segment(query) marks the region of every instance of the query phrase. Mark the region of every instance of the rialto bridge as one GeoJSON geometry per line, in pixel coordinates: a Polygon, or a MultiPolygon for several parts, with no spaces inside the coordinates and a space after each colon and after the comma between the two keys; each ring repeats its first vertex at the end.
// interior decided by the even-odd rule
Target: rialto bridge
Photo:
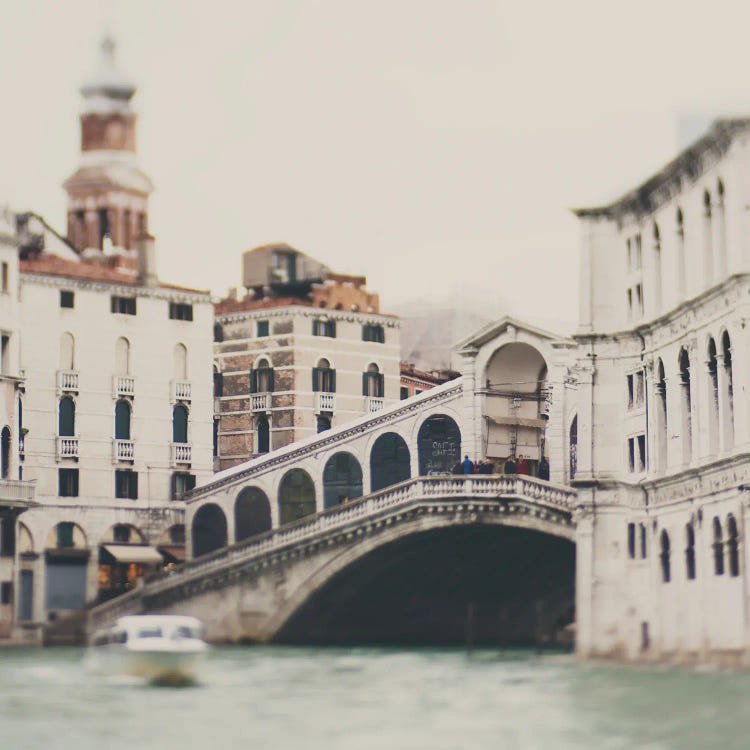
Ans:
{"type": "Polygon", "coordinates": [[[469,631],[479,641],[527,642],[571,619],[575,572],[575,491],[566,484],[569,468],[563,436],[569,435],[562,353],[553,348],[554,338],[504,322],[463,345],[464,376],[376,413],[216,474],[212,481],[190,493],[184,522],[190,560],[167,574],[149,578],[131,592],[91,610],[90,628],[98,627],[125,613],[158,612],[192,613],[206,622],[208,638],[215,641],[356,642],[457,641],[469,631]],[[495,472],[502,471],[503,457],[513,452],[526,455],[533,470],[549,457],[551,481],[533,476],[496,474],[451,475],[451,469],[464,456],[495,461],[495,472]]]}

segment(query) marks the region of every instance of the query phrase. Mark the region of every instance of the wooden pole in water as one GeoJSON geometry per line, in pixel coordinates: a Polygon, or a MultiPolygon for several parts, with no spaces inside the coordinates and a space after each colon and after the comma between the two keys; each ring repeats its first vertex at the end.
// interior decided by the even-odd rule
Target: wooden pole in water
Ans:
{"type": "Polygon", "coordinates": [[[475,611],[476,607],[475,602],[471,601],[467,605],[465,624],[465,642],[466,648],[469,653],[473,650],[475,630],[475,611]]]}

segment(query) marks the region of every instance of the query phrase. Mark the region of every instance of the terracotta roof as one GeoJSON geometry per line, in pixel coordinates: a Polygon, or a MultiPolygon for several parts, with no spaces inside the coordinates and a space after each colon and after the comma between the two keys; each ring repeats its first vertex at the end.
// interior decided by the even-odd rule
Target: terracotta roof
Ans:
{"type": "MultiPolygon", "coordinates": [[[[32,259],[27,259],[19,261],[19,266],[21,273],[40,275],[56,276],[79,280],[87,280],[120,285],[135,286],[142,286],[137,275],[132,267],[122,266],[114,267],[105,263],[67,260],[54,255],[42,254],[32,259]]],[[[159,283],[159,287],[179,291],[208,294],[207,290],[200,290],[163,283],[159,283]]]]}
{"type": "Polygon", "coordinates": [[[302,306],[311,307],[312,303],[309,299],[298,297],[289,297],[278,297],[266,299],[257,299],[249,297],[240,300],[226,299],[215,304],[215,314],[230,314],[236,312],[250,311],[292,306],[302,306]]]}

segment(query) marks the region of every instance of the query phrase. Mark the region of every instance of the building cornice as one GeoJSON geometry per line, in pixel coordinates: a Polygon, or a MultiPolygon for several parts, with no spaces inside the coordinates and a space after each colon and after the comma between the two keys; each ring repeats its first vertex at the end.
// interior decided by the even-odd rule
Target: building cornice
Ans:
{"type": "Polygon", "coordinates": [[[41,286],[64,289],[69,289],[73,287],[77,289],[119,295],[126,297],[144,297],[196,304],[211,304],[211,295],[207,292],[188,291],[163,287],[150,287],[139,285],[118,284],[111,282],[107,282],[56,275],[21,272],[20,277],[21,283],[35,284],[41,286]]]}
{"type": "Polygon", "coordinates": [[[334,310],[296,305],[264,308],[255,310],[248,310],[216,315],[216,322],[222,324],[241,322],[250,320],[296,316],[314,319],[324,319],[357,323],[362,325],[373,324],[382,325],[389,328],[400,328],[400,319],[381,314],[362,312],[334,310]]]}

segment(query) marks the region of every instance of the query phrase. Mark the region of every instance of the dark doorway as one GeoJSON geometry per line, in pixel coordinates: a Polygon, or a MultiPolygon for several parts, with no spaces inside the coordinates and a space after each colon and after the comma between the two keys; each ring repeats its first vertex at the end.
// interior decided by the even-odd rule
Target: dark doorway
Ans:
{"type": "Polygon", "coordinates": [[[225,515],[221,508],[213,503],[207,503],[198,510],[193,519],[192,528],[192,536],[193,556],[195,557],[212,552],[227,545],[227,524],[225,515]]]}
{"type": "Polygon", "coordinates": [[[331,508],[345,500],[351,500],[361,497],[363,492],[363,483],[361,466],[354,456],[347,452],[340,452],[331,457],[326,463],[323,474],[324,494],[324,508],[331,508]]]}
{"type": "Polygon", "coordinates": [[[418,436],[419,476],[425,476],[450,473],[454,465],[461,460],[461,436],[459,428],[455,421],[449,416],[437,414],[430,417],[421,425],[418,436]]]}
{"type": "Polygon", "coordinates": [[[239,542],[249,537],[262,533],[271,529],[272,524],[270,503],[264,492],[257,487],[246,487],[239,494],[235,502],[235,541],[239,542]]]}
{"type": "Polygon", "coordinates": [[[384,488],[409,479],[411,475],[409,449],[401,436],[395,433],[385,433],[378,438],[373,446],[370,459],[371,477],[371,491],[375,492],[384,488]]]}
{"type": "Polygon", "coordinates": [[[279,490],[279,513],[281,525],[289,523],[314,513],[316,508],[314,484],[307,472],[301,469],[292,469],[283,476],[279,490]]]}

